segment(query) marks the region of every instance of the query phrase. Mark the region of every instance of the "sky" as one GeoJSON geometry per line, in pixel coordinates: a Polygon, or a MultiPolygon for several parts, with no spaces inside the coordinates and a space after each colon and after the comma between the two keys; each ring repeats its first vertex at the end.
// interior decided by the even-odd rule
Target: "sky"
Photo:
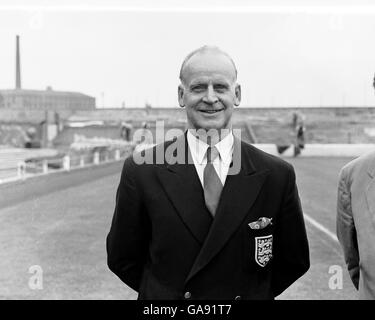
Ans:
{"type": "Polygon", "coordinates": [[[147,103],[157,107],[178,107],[177,94],[178,76],[181,63],[188,53],[205,44],[217,45],[231,55],[237,66],[239,82],[242,88],[242,107],[311,106],[375,106],[375,96],[372,82],[375,72],[375,6],[369,1],[278,1],[210,0],[203,4],[199,1],[150,1],[146,0],[68,1],[14,1],[0,0],[0,89],[10,89],[15,87],[15,36],[20,35],[22,79],[22,88],[44,90],[49,85],[55,90],[81,92],[96,97],[97,107],[142,107],[147,103]]]}

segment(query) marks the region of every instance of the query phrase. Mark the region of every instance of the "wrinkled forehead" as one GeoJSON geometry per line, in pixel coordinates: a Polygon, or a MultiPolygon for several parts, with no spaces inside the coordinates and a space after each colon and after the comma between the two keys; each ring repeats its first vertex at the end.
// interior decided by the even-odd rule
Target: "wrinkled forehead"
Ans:
{"type": "Polygon", "coordinates": [[[202,79],[218,79],[232,83],[236,81],[236,70],[232,60],[225,54],[220,52],[206,52],[204,53],[198,53],[191,57],[186,63],[183,68],[181,73],[183,80],[185,84],[199,78],[202,79]]]}

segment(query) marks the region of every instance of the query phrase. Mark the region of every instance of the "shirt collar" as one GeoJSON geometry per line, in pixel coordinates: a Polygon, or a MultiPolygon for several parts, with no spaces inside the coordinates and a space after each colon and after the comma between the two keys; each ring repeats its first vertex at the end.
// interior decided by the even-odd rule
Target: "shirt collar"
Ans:
{"type": "MultiPolygon", "coordinates": [[[[205,156],[209,145],[195,136],[188,129],[187,136],[188,144],[192,155],[200,165],[204,164],[206,159],[205,156]]],[[[232,131],[215,145],[219,153],[220,157],[224,164],[230,164],[232,160],[232,156],[234,139],[232,131]]]]}

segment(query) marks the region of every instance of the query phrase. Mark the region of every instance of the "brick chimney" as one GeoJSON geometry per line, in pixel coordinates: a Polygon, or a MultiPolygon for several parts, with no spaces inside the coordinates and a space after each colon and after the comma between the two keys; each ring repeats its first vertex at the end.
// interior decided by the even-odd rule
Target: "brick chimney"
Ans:
{"type": "Polygon", "coordinates": [[[19,38],[19,35],[17,35],[16,38],[16,89],[21,89],[21,74],[20,57],[19,38]]]}

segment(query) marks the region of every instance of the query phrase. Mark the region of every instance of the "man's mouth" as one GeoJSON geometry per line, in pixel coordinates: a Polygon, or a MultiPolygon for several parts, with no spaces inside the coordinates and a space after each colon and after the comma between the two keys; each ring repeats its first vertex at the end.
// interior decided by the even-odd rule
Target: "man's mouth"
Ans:
{"type": "Polygon", "coordinates": [[[217,113],[221,111],[223,111],[223,109],[220,109],[216,110],[198,110],[201,112],[211,114],[217,113]]]}

